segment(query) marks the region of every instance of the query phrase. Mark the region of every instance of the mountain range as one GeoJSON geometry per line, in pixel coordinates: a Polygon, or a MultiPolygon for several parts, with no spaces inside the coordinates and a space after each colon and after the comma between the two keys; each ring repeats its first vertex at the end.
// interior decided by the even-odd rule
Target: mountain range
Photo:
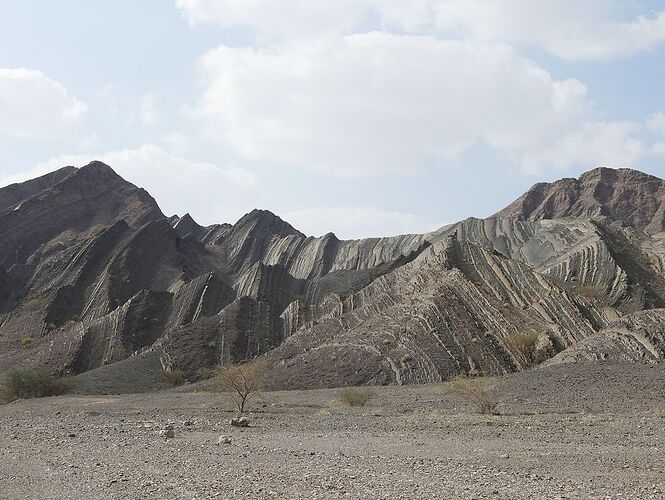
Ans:
{"type": "Polygon", "coordinates": [[[547,364],[603,360],[658,362],[665,356],[665,180],[630,169],[596,168],[577,178],[538,184],[510,205],[487,219],[470,218],[426,234],[344,241],[331,234],[309,238],[270,211],[254,210],[235,223],[202,227],[190,215],[166,217],[148,192],[127,182],[101,161],[80,168],[66,167],[39,178],[0,189],[0,373],[14,366],[41,364],[64,376],[110,369],[128,373],[182,371],[187,380],[196,380],[204,368],[266,356],[271,362],[271,388],[305,388],[368,384],[404,384],[437,382],[462,373],[501,374],[547,364]]]}

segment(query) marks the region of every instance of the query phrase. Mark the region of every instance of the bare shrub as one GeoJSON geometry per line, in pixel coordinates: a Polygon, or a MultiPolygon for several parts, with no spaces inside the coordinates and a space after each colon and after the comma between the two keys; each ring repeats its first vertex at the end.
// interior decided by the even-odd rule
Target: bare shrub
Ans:
{"type": "Polygon", "coordinates": [[[364,406],[374,397],[375,393],[373,389],[365,387],[346,387],[338,390],[337,393],[339,400],[346,405],[355,407],[364,406]]]}
{"type": "Polygon", "coordinates": [[[183,384],[185,381],[184,372],[181,370],[164,370],[161,372],[162,378],[165,382],[173,386],[177,386],[183,384]]]}
{"type": "Polygon", "coordinates": [[[506,338],[506,344],[510,351],[526,366],[528,366],[534,363],[536,356],[536,348],[539,337],[538,333],[534,332],[528,332],[526,333],[513,333],[506,338]]]}
{"type": "Polygon", "coordinates": [[[253,397],[257,395],[264,384],[266,373],[270,366],[267,360],[261,359],[241,364],[220,366],[216,369],[216,373],[214,377],[211,381],[211,385],[214,387],[230,393],[236,407],[237,415],[241,416],[244,414],[248,401],[253,397]]]}
{"type": "Polygon", "coordinates": [[[18,399],[24,399],[44,397],[59,395],[66,391],[68,384],[65,379],[56,377],[45,367],[33,367],[29,368],[15,368],[8,371],[2,385],[2,395],[3,399],[10,401],[18,399]]]}
{"type": "Polygon", "coordinates": [[[446,386],[449,391],[460,396],[468,402],[476,405],[478,413],[497,415],[500,402],[500,397],[503,386],[503,382],[496,378],[490,377],[470,377],[466,375],[460,375],[445,383],[446,386]]]}

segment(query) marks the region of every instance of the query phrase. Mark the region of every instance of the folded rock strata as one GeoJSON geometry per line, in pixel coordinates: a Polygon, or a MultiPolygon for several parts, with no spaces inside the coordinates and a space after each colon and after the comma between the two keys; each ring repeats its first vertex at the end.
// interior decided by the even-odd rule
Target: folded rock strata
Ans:
{"type": "Polygon", "coordinates": [[[158,359],[164,370],[182,370],[192,379],[205,367],[241,361],[265,354],[276,363],[270,379],[274,388],[372,384],[437,382],[463,372],[492,374],[520,370],[538,363],[611,358],[650,361],[660,359],[665,287],[664,183],[660,179],[630,170],[595,169],[579,178],[538,185],[491,219],[471,218],[426,234],[342,241],[330,233],[318,238],[307,237],[274,214],[255,209],[235,223],[202,227],[190,215],[165,217],[149,194],[119,177],[110,167],[96,161],[81,169],[68,167],[38,179],[0,189],[0,372],[19,364],[46,364],[59,373],[79,373],[111,366],[134,357],[133,371],[145,360],[151,371],[158,359]],[[515,337],[529,333],[537,339],[529,356],[516,347],[515,337]]]}

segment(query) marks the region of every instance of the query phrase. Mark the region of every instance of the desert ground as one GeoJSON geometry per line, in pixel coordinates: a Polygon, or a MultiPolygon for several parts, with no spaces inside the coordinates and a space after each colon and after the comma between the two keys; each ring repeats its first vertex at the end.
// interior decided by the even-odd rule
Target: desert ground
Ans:
{"type": "Polygon", "coordinates": [[[664,498],[665,492],[665,366],[629,364],[577,364],[538,369],[506,377],[500,416],[478,415],[472,406],[440,385],[378,387],[366,407],[343,406],[335,389],[264,393],[250,405],[252,428],[232,428],[227,421],[234,415],[230,397],[191,386],[150,393],[121,395],[79,394],[20,401],[0,406],[0,497],[10,499],[142,499],[267,498],[290,499],[335,498],[476,498],[664,498]],[[161,438],[158,432],[170,423],[175,429],[174,439],[161,438]],[[220,436],[230,436],[230,444],[218,443],[220,436]]]}

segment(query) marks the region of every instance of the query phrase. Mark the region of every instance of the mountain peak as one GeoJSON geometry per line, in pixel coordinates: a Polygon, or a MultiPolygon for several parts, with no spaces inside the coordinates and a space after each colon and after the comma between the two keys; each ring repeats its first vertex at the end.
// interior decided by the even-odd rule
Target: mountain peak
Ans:
{"type": "Polygon", "coordinates": [[[665,230],[665,181],[654,176],[628,168],[615,169],[602,166],[583,173],[579,178],[564,178],[551,183],[538,183],[514,202],[493,216],[521,220],[536,220],[572,217],[591,218],[602,216],[621,221],[624,225],[646,230],[651,233],[657,233],[665,230]]]}
{"type": "Polygon", "coordinates": [[[94,160],[82,167],[78,171],[80,175],[96,175],[108,177],[116,177],[121,178],[110,166],[98,160],[94,160]]]}
{"type": "Polygon", "coordinates": [[[304,237],[303,234],[278,216],[268,210],[255,209],[242,217],[233,227],[238,229],[245,228],[253,228],[253,230],[265,231],[280,236],[294,235],[304,237]]]}
{"type": "Polygon", "coordinates": [[[198,224],[190,214],[187,213],[181,217],[174,217],[172,220],[172,225],[180,237],[192,236],[197,239],[200,239],[205,231],[204,227],[198,224]]]}

